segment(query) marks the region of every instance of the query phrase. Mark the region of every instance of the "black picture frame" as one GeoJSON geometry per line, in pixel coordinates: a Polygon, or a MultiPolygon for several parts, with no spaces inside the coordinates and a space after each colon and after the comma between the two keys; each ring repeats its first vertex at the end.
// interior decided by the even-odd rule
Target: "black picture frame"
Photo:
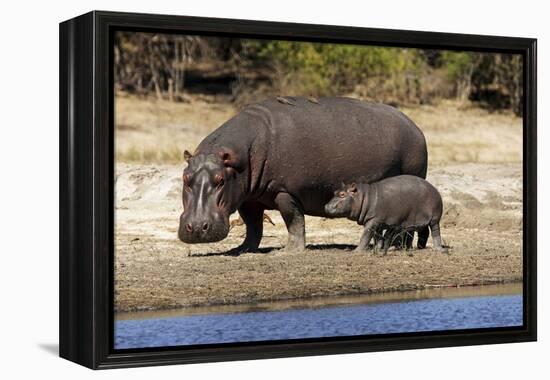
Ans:
{"type": "Polygon", "coordinates": [[[536,39],[394,30],[194,17],[94,11],[60,23],[60,289],[60,356],[93,369],[284,357],[469,345],[535,341],[537,325],[536,284],[537,253],[536,102],[536,39]],[[258,38],[295,39],[310,41],[441,49],[512,53],[522,54],[524,60],[523,147],[523,280],[524,323],[522,327],[347,337],[268,342],[125,350],[113,350],[113,201],[114,170],[113,115],[113,33],[118,30],[147,31],[258,38]]]}

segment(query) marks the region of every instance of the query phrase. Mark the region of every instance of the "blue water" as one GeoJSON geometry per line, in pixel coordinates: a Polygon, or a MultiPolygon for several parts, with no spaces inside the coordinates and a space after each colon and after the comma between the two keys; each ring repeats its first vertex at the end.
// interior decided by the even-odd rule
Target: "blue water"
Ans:
{"type": "Polygon", "coordinates": [[[239,342],[362,335],[464,329],[515,326],[522,326],[522,295],[500,295],[476,297],[431,299],[372,304],[336,306],[307,309],[295,309],[279,311],[267,311],[183,316],[162,318],[135,320],[121,320],[115,322],[115,349],[239,342]]]}

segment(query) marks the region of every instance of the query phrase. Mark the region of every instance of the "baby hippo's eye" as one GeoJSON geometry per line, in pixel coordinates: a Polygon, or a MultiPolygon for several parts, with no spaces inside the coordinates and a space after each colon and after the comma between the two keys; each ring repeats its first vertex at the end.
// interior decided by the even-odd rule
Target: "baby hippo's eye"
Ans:
{"type": "Polygon", "coordinates": [[[341,198],[347,197],[346,196],[346,192],[340,191],[342,192],[339,192],[338,196],[341,198]]]}
{"type": "Polygon", "coordinates": [[[216,186],[223,186],[224,182],[222,175],[218,174],[216,174],[214,178],[214,183],[215,181],[216,186]]]}

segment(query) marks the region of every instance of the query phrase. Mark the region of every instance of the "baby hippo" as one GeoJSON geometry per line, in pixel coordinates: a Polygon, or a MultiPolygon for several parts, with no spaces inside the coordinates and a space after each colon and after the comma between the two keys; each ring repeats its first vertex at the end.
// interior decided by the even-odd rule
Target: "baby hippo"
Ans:
{"type": "Polygon", "coordinates": [[[371,184],[352,184],[348,186],[344,185],[341,189],[335,192],[335,197],[326,204],[325,211],[331,217],[346,217],[365,227],[358,246],[356,250],[366,250],[371,239],[375,233],[386,229],[387,233],[384,237],[384,254],[387,250],[394,235],[400,231],[418,231],[418,248],[425,248],[430,228],[432,232],[434,249],[444,252],[448,252],[442,245],[439,223],[442,215],[442,199],[437,189],[424,179],[409,174],[387,178],[371,184]]]}

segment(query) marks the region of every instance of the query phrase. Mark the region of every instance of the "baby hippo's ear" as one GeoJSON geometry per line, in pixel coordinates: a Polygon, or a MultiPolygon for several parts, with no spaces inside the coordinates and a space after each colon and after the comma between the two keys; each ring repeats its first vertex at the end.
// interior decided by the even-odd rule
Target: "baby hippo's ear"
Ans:
{"type": "Polygon", "coordinates": [[[349,186],[348,190],[350,193],[355,194],[357,192],[357,188],[355,183],[353,183],[349,186]]]}

